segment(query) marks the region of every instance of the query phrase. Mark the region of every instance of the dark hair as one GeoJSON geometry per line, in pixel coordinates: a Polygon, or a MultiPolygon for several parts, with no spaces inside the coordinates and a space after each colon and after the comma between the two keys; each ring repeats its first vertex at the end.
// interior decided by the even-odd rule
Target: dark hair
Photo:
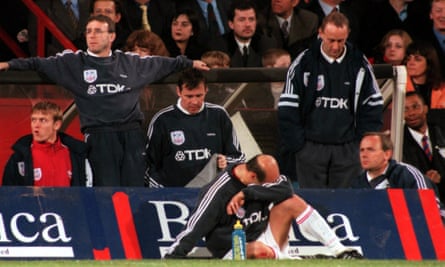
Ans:
{"type": "Polygon", "coordinates": [[[426,73],[426,83],[431,86],[432,90],[437,89],[440,87],[442,80],[440,69],[440,64],[438,58],[437,52],[431,44],[427,42],[418,40],[411,43],[407,48],[406,55],[407,59],[409,55],[419,55],[425,57],[427,66],[426,73]]]}
{"type": "Polygon", "coordinates": [[[413,96],[417,96],[421,101],[423,105],[426,105],[426,102],[423,96],[420,92],[416,91],[410,91],[405,94],[405,98],[413,96]]]}
{"type": "Polygon", "coordinates": [[[255,173],[257,176],[258,181],[261,183],[266,179],[266,174],[264,170],[261,167],[258,162],[258,158],[261,154],[255,156],[248,161],[246,163],[246,169],[255,173]]]}
{"type": "Polygon", "coordinates": [[[384,131],[386,132],[366,132],[363,136],[363,138],[367,136],[378,136],[381,142],[381,147],[383,151],[393,150],[393,144],[390,137],[389,131],[384,131]]]}
{"type": "Polygon", "coordinates": [[[108,17],[104,15],[98,15],[96,16],[90,16],[87,21],[86,25],[87,25],[92,21],[98,21],[103,23],[107,23],[108,25],[108,32],[111,33],[115,32],[116,30],[116,26],[113,20],[108,17]]]}
{"type": "Polygon", "coordinates": [[[182,86],[185,85],[188,89],[192,89],[197,87],[202,81],[206,86],[206,79],[202,72],[199,70],[192,68],[187,68],[180,73],[179,78],[177,84],[179,88],[180,91],[182,91],[182,86]]]}
{"type": "Polygon", "coordinates": [[[249,0],[235,0],[237,1],[233,1],[230,7],[229,11],[227,15],[229,21],[233,21],[235,14],[235,10],[239,10],[243,11],[245,10],[254,9],[255,13],[255,16],[258,17],[257,12],[258,14],[256,6],[254,2],[249,0]]]}
{"type": "Polygon", "coordinates": [[[115,13],[118,14],[122,14],[122,4],[120,0],[92,0],[90,4],[90,14],[94,13],[94,6],[96,2],[103,1],[109,1],[114,2],[115,8],[115,13]]]}
{"type": "Polygon", "coordinates": [[[320,26],[321,31],[325,31],[323,30],[325,29],[327,24],[331,23],[340,28],[346,26],[350,31],[350,24],[348,18],[343,14],[339,12],[332,12],[326,16],[322,21],[321,25],[320,26]]]}
{"type": "Polygon", "coordinates": [[[176,21],[179,16],[183,15],[187,16],[187,17],[190,22],[192,26],[193,36],[198,36],[200,33],[199,19],[198,15],[194,10],[187,8],[183,8],[181,9],[176,11],[173,17],[172,18],[171,22],[176,21]]]}
{"type": "Polygon", "coordinates": [[[60,106],[53,102],[47,101],[42,101],[37,103],[33,106],[31,110],[31,114],[38,112],[41,112],[45,114],[49,114],[52,115],[53,120],[56,121],[62,121],[63,119],[63,113],[60,107],[60,106]]]}

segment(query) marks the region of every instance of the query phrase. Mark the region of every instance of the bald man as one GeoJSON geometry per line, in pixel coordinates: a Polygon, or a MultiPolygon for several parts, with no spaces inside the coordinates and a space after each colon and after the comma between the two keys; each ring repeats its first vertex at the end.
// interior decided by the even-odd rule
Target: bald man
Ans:
{"type": "Polygon", "coordinates": [[[262,154],[256,156],[247,162],[233,165],[202,189],[197,206],[189,219],[182,232],[178,234],[175,241],[169,249],[164,258],[184,258],[203,237],[205,237],[206,246],[214,258],[231,259],[231,233],[234,225],[239,218],[246,232],[247,250],[247,257],[253,259],[257,258],[280,259],[290,258],[287,252],[289,231],[293,220],[299,225],[300,229],[329,248],[332,254],[337,258],[346,259],[364,258],[357,251],[348,249],[343,246],[338,238],[319,213],[294,193],[286,177],[281,174],[275,158],[269,155],[262,154]]]}

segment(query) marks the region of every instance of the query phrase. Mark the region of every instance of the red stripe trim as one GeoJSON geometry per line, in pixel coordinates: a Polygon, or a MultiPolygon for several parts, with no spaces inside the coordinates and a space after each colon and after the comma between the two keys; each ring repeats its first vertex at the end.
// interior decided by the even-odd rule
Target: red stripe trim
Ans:
{"type": "Polygon", "coordinates": [[[128,195],[122,192],[117,192],[113,195],[112,199],[114,206],[116,217],[123,246],[126,258],[129,259],[141,259],[142,257],[138,239],[136,231],[129,201],[128,195]]]}
{"type": "Polygon", "coordinates": [[[430,235],[433,244],[437,259],[440,260],[445,260],[445,242],[442,240],[445,236],[445,228],[442,222],[436,200],[435,194],[433,190],[429,189],[430,190],[418,190],[419,195],[422,206],[430,235]]]}
{"type": "Polygon", "coordinates": [[[411,218],[406,202],[403,190],[401,189],[387,189],[389,199],[392,209],[394,217],[398,230],[402,245],[405,255],[406,259],[411,260],[421,260],[422,258],[413,226],[411,218]]]}
{"type": "Polygon", "coordinates": [[[101,250],[93,249],[93,253],[95,261],[96,260],[110,260],[111,258],[110,252],[108,247],[101,250]]]}

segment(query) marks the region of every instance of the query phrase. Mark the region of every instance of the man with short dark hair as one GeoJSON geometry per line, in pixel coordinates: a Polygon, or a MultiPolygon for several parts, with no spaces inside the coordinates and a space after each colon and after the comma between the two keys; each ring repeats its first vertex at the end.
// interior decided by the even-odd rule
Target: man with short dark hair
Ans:
{"type": "MultiPolygon", "coordinates": [[[[150,123],[147,134],[148,138],[146,151],[148,164],[146,174],[146,182],[151,187],[175,187],[190,186],[195,177],[209,164],[214,164],[213,172],[205,176],[213,178],[218,170],[225,169],[228,164],[244,161],[245,156],[242,152],[233,126],[227,111],[221,106],[205,102],[205,97],[208,91],[206,80],[201,71],[194,69],[186,69],[180,75],[176,89],[177,94],[179,98],[177,104],[169,106],[161,110],[155,115],[150,123]],[[215,155],[216,159],[212,159],[215,155]]],[[[194,184],[199,187],[205,184],[194,184]]]]}
{"type": "Polygon", "coordinates": [[[86,30],[87,51],[65,51],[54,57],[14,59],[8,62],[0,62],[0,70],[14,69],[19,70],[34,70],[45,74],[49,79],[62,86],[72,93],[79,112],[81,129],[90,148],[89,158],[94,174],[94,186],[144,186],[145,156],[144,145],[145,141],[141,126],[143,116],[139,104],[139,96],[144,86],[161,78],[173,72],[192,66],[203,70],[209,70],[203,61],[192,61],[182,57],[173,58],[163,57],[140,57],[135,54],[126,54],[118,50],[112,51],[111,46],[116,37],[115,24],[109,17],[102,15],[90,17],[87,23],[86,30]]]}
{"type": "Polygon", "coordinates": [[[31,113],[31,134],[22,137],[16,141],[12,148],[14,152],[8,161],[5,167],[3,176],[2,185],[21,186],[47,186],[56,187],[79,186],[91,186],[92,181],[91,172],[87,159],[88,149],[87,144],[59,131],[62,124],[63,115],[59,106],[53,102],[45,101],[36,103],[32,108],[31,113]]]}
{"type": "Polygon", "coordinates": [[[432,181],[438,188],[442,203],[445,201],[445,139],[440,128],[436,125],[427,123],[428,106],[420,93],[414,91],[406,93],[405,102],[405,108],[404,117],[405,123],[403,145],[403,161],[416,167],[432,181]]]}

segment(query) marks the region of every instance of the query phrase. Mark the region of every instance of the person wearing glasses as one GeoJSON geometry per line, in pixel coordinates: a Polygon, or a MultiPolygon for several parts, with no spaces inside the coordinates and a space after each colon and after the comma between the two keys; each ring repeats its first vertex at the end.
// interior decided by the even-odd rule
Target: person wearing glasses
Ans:
{"type": "Polygon", "coordinates": [[[126,54],[118,50],[112,51],[111,46],[116,37],[115,30],[115,23],[107,16],[100,15],[90,17],[86,25],[86,33],[87,51],[79,51],[75,52],[68,50],[58,54],[54,57],[42,58],[35,57],[20,59],[13,59],[7,62],[0,62],[0,70],[34,70],[44,74],[52,81],[65,88],[72,93],[78,109],[82,131],[89,146],[89,157],[94,177],[93,186],[144,186],[145,156],[145,144],[144,135],[141,125],[143,118],[139,105],[139,96],[144,86],[174,72],[189,67],[205,70],[209,69],[204,62],[197,60],[193,61],[182,57],[173,58],[165,57],[141,57],[135,54],[126,54]]]}

